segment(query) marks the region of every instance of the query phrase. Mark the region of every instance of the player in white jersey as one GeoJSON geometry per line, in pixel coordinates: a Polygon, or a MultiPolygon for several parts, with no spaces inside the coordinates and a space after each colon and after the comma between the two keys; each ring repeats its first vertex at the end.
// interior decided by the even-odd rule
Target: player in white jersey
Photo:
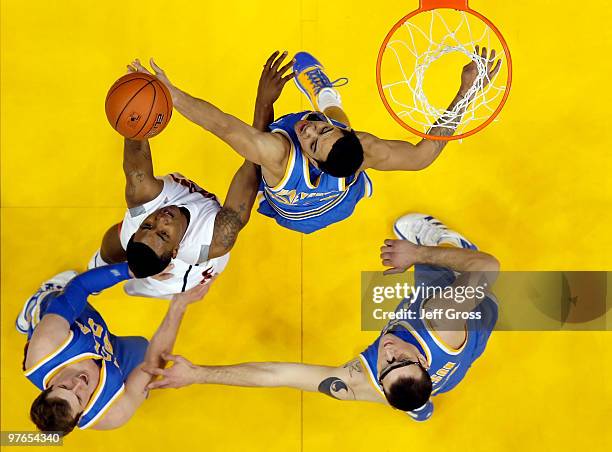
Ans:
{"type": "MultiPolygon", "coordinates": [[[[127,260],[131,270],[138,279],[125,283],[125,291],[131,295],[161,298],[170,298],[173,294],[183,292],[201,283],[206,283],[212,276],[221,272],[227,264],[230,250],[236,241],[238,233],[248,221],[253,203],[257,194],[260,179],[258,167],[246,160],[234,176],[222,207],[215,196],[200,187],[194,182],[175,172],[160,178],[154,177],[150,147],[148,141],[136,141],[125,139],[123,166],[126,178],[125,196],[128,209],[122,223],[112,226],[104,236],[100,250],[96,252],[89,264],[89,268],[127,260]],[[173,267],[160,275],[171,262],[173,267]]],[[[279,95],[286,80],[282,80],[278,66],[272,59],[264,67],[260,81],[256,100],[253,127],[264,131],[273,117],[272,105],[279,95]]]]}

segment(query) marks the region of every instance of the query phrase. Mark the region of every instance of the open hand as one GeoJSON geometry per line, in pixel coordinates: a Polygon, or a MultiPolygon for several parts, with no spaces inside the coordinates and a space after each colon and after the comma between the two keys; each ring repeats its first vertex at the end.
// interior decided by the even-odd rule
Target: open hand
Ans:
{"type": "Polygon", "coordinates": [[[381,249],[381,255],[380,255],[383,265],[391,268],[384,271],[385,275],[401,273],[413,266],[418,260],[419,251],[421,247],[406,240],[396,240],[386,239],[381,249]]]}
{"type": "Polygon", "coordinates": [[[272,105],[279,97],[285,84],[294,77],[294,72],[284,75],[292,66],[295,61],[291,60],[281,67],[279,67],[287,55],[287,50],[279,56],[279,51],[275,51],[268,59],[264,65],[258,86],[257,97],[257,102],[266,105],[272,105]]]}
{"type": "MultiPolygon", "coordinates": [[[[484,77],[483,82],[483,87],[487,86],[490,81],[494,78],[499,71],[501,66],[501,59],[498,59],[496,64],[495,64],[496,51],[493,49],[487,59],[487,49],[483,47],[481,52],[478,44],[475,48],[475,53],[477,58],[479,57],[486,62],[487,76],[484,77]]],[[[473,60],[462,68],[461,85],[459,92],[461,95],[465,95],[472,86],[478,77],[478,63],[473,60]]]]}
{"type": "Polygon", "coordinates": [[[175,355],[164,353],[161,357],[166,361],[173,361],[173,365],[165,369],[159,368],[144,368],[143,370],[153,376],[161,377],[147,385],[147,389],[179,388],[193,384],[197,382],[197,373],[198,367],[185,358],[179,355],[175,355]]]}
{"type": "Polygon", "coordinates": [[[215,275],[209,280],[205,283],[201,283],[190,289],[185,292],[174,294],[171,300],[176,303],[182,303],[186,305],[202,300],[209,290],[211,285],[216,279],[218,275],[215,275]]]}
{"type": "Polygon", "coordinates": [[[153,58],[150,58],[150,65],[154,72],[152,72],[141,64],[140,60],[136,59],[127,65],[128,72],[141,72],[149,74],[154,76],[163,83],[165,84],[168,89],[172,92],[173,85],[169,80],[164,71],[154,62],[153,58]]]}

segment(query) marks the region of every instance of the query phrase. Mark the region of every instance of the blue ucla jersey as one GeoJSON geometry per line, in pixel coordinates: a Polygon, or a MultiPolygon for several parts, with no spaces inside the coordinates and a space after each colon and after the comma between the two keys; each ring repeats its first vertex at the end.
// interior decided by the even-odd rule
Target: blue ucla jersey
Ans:
{"type": "MultiPolygon", "coordinates": [[[[263,177],[260,187],[260,197],[259,212],[276,220],[278,224],[290,229],[305,233],[313,232],[345,219],[352,214],[358,201],[365,196],[370,198],[372,191],[372,183],[364,171],[346,178],[338,178],[323,172],[311,164],[303,153],[295,129],[296,123],[312,114],[320,115],[321,120],[328,121],[321,113],[307,111],[283,116],[269,126],[271,133],[280,133],[290,141],[291,146],[285,174],[278,185],[270,186],[263,177]]],[[[345,128],[343,124],[331,120],[334,125],[345,128]]]]}
{"type": "MultiPolygon", "coordinates": [[[[428,320],[418,318],[426,298],[420,297],[413,303],[408,300],[403,300],[396,310],[406,309],[415,312],[414,319],[390,321],[375,342],[368,347],[360,356],[362,362],[375,388],[385,397],[378,382],[378,350],[381,337],[385,334],[390,333],[417,347],[422,355],[426,357],[430,367],[428,371],[432,381],[432,395],[446,392],[452,389],[463,379],[471,365],[483,352],[496,322],[498,313],[497,303],[490,294],[472,311],[480,314],[480,319],[471,319],[467,320],[465,341],[459,348],[455,348],[445,343],[430,326],[428,320]]],[[[440,287],[451,285],[455,278],[452,271],[446,269],[417,265],[415,269],[415,277],[417,284],[425,278],[424,284],[434,285],[440,287]]]]}
{"type": "MultiPolygon", "coordinates": [[[[100,369],[99,383],[77,424],[82,429],[90,427],[104,415],[110,406],[123,392],[125,388],[124,382],[135,367],[143,361],[148,342],[144,337],[120,337],[112,335],[101,315],[88,303],[71,325],[68,337],[56,350],[25,371],[26,377],[41,390],[47,389],[50,379],[67,366],[86,359],[94,359],[100,369]]],[[[47,308],[54,299],[61,295],[60,291],[48,293],[35,309],[32,324],[28,333],[28,339],[30,339],[38,322],[44,315],[47,308]]]]}

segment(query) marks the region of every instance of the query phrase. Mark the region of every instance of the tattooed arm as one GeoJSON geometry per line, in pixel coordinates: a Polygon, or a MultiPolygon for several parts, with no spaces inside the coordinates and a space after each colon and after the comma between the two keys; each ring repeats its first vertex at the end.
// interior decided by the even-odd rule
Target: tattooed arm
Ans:
{"type": "Polygon", "coordinates": [[[258,190],[260,177],[259,167],[251,162],[246,160],[236,173],[230,185],[223,208],[218,212],[215,221],[212,241],[208,257],[213,258],[221,256],[225,254],[231,250],[235,243],[239,232],[247,223],[250,217],[251,210],[258,190]]]}
{"type": "Polygon", "coordinates": [[[126,178],[125,197],[128,208],[135,207],[155,199],[163,189],[163,181],[156,179],[153,173],[153,168],[150,147],[147,140],[141,141],[130,140],[126,138],[124,142],[124,149],[123,168],[126,178]]]}
{"type": "MultiPolygon", "coordinates": [[[[364,132],[358,132],[358,136],[362,144],[365,154],[365,166],[375,169],[388,171],[393,170],[422,170],[434,162],[448,142],[443,140],[423,139],[416,145],[400,140],[384,140],[364,132]]],[[[433,125],[429,130],[428,134],[435,137],[448,137],[453,135],[465,111],[465,104],[460,108],[456,109],[458,104],[470,95],[470,91],[478,76],[478,69],[476,61],[472,61],[463,67],[459,91],[443,115],[433,125]]],[[[488,62],[488,77],[483,80],[484,87],[496,75],[500,68],[501,59],[494,66],[495,56],[495,51],[493,50],[487,60],[487,49],[483,48],[480,56],[478,46],[476,46],[476,57],[485,58],[488,62]]]]}
{"type": "Polygon", "coordinates": [[[161,378],[147,386],[151,389],[164,388],[176,388],[194,384],[215,384],[248,387],[288,387],[311,392],[319,392],[339,400],[356,400],[386,403],[385,399],[379,395],[370,385],[358,359],[353,360],[341,367],[334,367],[292,363],[265,362],[259,363],[249,363],[221,366],[196,366],[183,357],[175,355],[166,355],[164,359],[173,361],[173,365],[167,369],[156,368],[148,368],[148,372],[161,378]]]}

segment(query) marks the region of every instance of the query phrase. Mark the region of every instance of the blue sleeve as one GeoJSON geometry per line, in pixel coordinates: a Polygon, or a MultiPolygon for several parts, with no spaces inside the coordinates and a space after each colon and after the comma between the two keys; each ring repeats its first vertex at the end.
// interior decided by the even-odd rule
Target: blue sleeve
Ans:
{"type": "Polygon", "coordinates": [[[64,289],[61,294],[51,300],[45,311],[45,314],[54,314],[59,315],[65,318],[71,325],[82,312],[86,305],[88,296],[93,293],[100,292],[115,285],[120,282],[131,278],[129,272],[127,263],[120,263],[96,268],[78,275],[69,282],[64,289]]]}

